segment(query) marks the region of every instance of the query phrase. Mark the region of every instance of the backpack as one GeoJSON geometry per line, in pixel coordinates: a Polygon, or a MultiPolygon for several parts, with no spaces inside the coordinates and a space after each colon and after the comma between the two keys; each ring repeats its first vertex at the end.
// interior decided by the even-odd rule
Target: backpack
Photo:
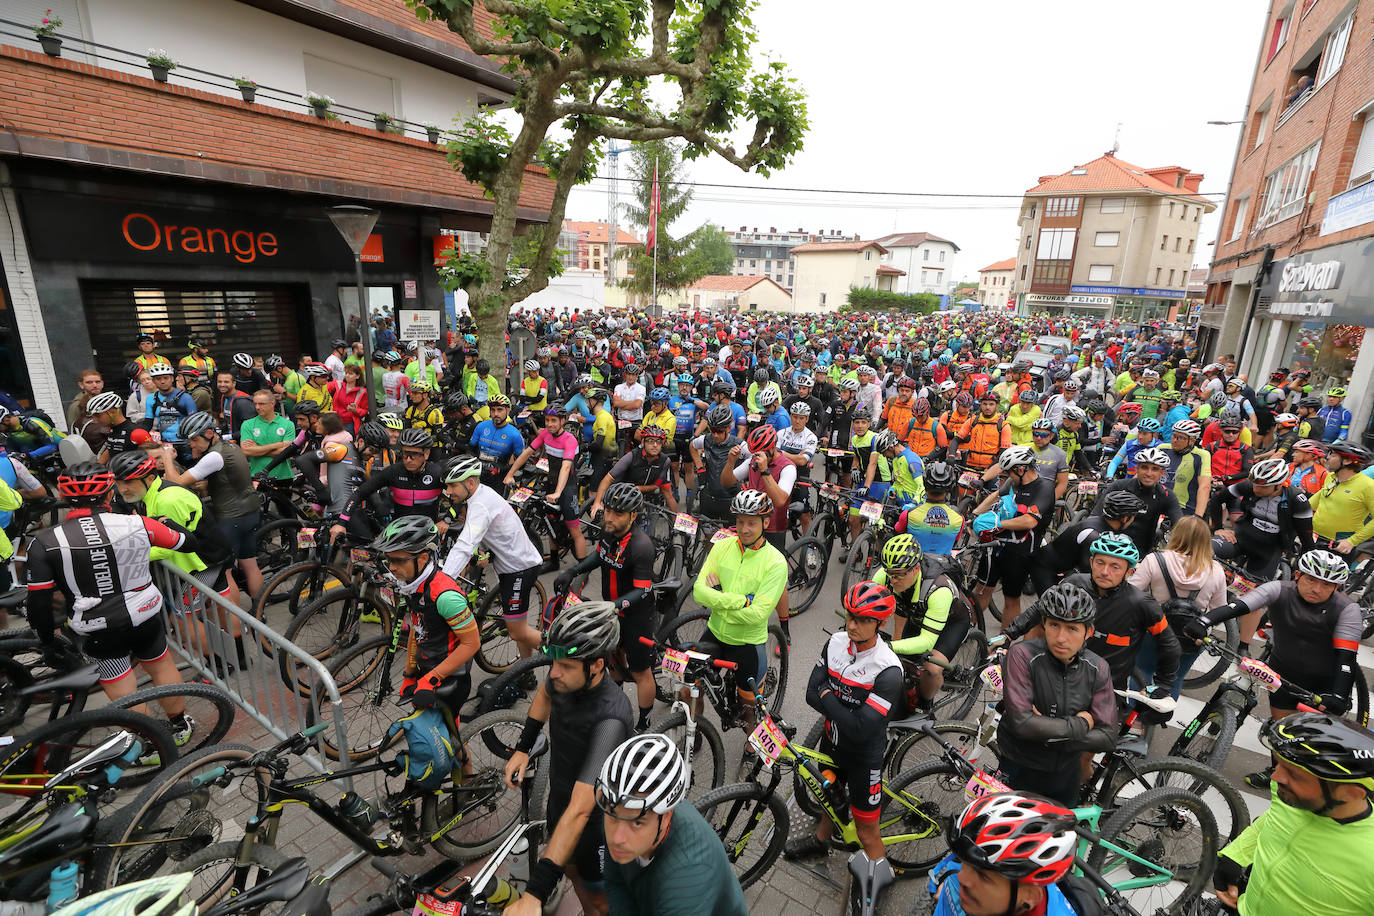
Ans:
{"type": "Polygon", "coordinates": [[[405,731],[406,749],[398,758],[404,763],[408,782],[426,790],[437,790],[449,777],[457,762],[448,728],[443,715],[437,708],[419,708],[391,725],[387,732],[388,740],[401,730],[405,731]]]}
{"type": "Polygon", "coordinates": [[[1168,569],[1167,563],[1160,553],[1156,553],[1155,558],[1171,598],[1161,604],[1161,608],[1171,628],[1180,634],[1187,623],[1202,616],[1203,612],[1194,599],[1201,589],[1196,590],[1183,596],[1179,595],[1168,569]]]}

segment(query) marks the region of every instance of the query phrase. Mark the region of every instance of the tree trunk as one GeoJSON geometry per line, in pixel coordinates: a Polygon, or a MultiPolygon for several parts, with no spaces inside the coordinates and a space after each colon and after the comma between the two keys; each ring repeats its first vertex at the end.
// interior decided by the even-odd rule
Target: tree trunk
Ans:
{"type": "Polygon", "coordinates": [[[491,367],[492,375],[499,379],[506,380],[507,372],[506,345],[506,333],[509,307],[488,308],[480,310],[474,309],[471,304],[479,293],[474,291],[470,294],[469,307],[477,329],[479,359],[486,359],[491,367]]]}

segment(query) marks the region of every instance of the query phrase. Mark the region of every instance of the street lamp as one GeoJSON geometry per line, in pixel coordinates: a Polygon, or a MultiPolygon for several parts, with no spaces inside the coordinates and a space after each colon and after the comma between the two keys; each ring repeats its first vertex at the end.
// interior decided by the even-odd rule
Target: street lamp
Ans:
{"type": "Polygon", "coordinates": [[[1232,121],[1210,120],[1206,122],[1208,125],[1225,126],[1235,125],[1245,123],[1241,120],[1232,121]]]}
{"type": "Polygon", "coordinates": [[[377,210],[362,205],[338,205],[328,209],[328,216],[354,254],[355,260],[357,300],[360,318],[360,336],[364,350],[363,378],[368,417],[375,417],[373,396],[371,324],[363,277],[361,255],[364,247],[379,217],[377,210]]]}

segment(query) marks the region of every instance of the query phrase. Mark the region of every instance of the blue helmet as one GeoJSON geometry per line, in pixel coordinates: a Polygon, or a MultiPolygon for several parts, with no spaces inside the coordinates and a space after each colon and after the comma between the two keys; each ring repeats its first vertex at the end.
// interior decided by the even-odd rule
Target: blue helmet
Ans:
{"type": "Polygon", "coordinates": [[[649,392],[649,397],[651,401],[666,401],[669,397],[669,393],[667,389],[663,387],[656,387],[649,392]]]}
{"type": "Polygon", "coordinates": [[[687,384],[691,385],[695,383],[694,377],[689,372],[684,372],[678,376],[676,380],[678,384],[687,384]]]}
{"type": "Polygon", "coordinates": [[[1147,417],[1140,420],[1137,425],[1137,429],[1142,431],[1159,432],[1162,428],[1160,422],[1154,418],[1147,417]]]}

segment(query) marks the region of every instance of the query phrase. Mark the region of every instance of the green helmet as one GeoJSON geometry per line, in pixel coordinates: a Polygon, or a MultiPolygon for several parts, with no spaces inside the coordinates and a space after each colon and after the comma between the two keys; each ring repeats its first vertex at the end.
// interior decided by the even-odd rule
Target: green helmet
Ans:
{"type": "Polygon", "coordinates": [[[1089,550],[1090,555],[1105,555],[1125,559],[1132,568],[1140,561],[1139,552],[1134,542],[1126,535],[1116,532],[1105,532],[1091,543],[1089,550]]]}
{"type": "Polygon", "coordinates": [[[911,534],[897,534],[886,542],[882,550],[881,559],[883,568],[889,571],[906,572],[916,567],[920,562],[922,553],[919,544],[911,534]]]}
{"type": "Polygon", "coordinates": [[[460,482],[469,479],[480,477],[482,470],[481,462],[478,458],[470,456],[460,456],[452,460],[449,464],[443,478],[444,484],[460,482]]]}
{"type": "Polygon", "coordinates": [[[439,534],[435,520],[420,516],[405,516],[390,523],[384,530],[371,544],[372,548],[386,553],[399,552],[415,554],[434,549],[437,545],[439,534]]]}

